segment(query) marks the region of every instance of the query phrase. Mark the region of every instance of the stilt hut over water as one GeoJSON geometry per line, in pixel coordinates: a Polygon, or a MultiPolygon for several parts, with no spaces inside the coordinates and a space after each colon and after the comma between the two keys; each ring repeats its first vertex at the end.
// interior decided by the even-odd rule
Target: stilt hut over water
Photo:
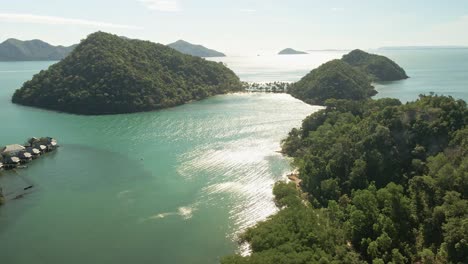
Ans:
{"type": "Polygon", "coordinates": [[[39,149],[32,147],[27,147],[25,151],[26,151],[31,154],[33,159],[35,159],[40,156],[41,153],[39,149]]]}
{"type": "Polygon", "coordinates": [[[0,149],[0,161],[3,168],[7,169],[16,168],[21,163],[26,163],[38,157],[42,154],[51,151],[55,150],[58,146],[57,141],[50,137],[43,137],[39,138],[30,138],[25,146],[17,144],[8,145],[0,149]]]}
{"type": "Polygon", "coordinates": [[[45,153],[47,151],[47,147],[44,145],[38,143],[38,144],[33,145],[34,148],[38,149],[41,153],[45,153]]]}
{"type": "Polygon", "coordinates": [[[5,158],[3,162],[4,162],[3,166],[6,168],[15,168],[19,165],[21,161],[18,157],[14,156],[10,156],[10,157],[5,158]]]}
{"type": "Polygon", "coordinates": [[[8,145],[2,148],[0,152],[2,156],[14,156],[18,154],[20,152],[26,149],[25,148],[25,147],[21,145],[17,144],[11,144],[13,145],[8,145]]]}
{"type": "Polygon", "coordinates": [[[32,154],[26,151],[22,151],[18,153],[18,158],[20,158],[21,162],[22,163],[26,163],[32,160],[32,154]]]}
{"type": "Polygon", "coordinates": [[[34,137],[28,140],[28,142],[29,146],[37,148],[42,152],[45,151],[47,151],[47,152],[55,150],[58,146],[57,142],[58,141],[53,138],[49,137],[45,137],[37,138],[34,137]],[[45,150],[41,147],[42,146],[46,147],[45,148],[45,150]]]}

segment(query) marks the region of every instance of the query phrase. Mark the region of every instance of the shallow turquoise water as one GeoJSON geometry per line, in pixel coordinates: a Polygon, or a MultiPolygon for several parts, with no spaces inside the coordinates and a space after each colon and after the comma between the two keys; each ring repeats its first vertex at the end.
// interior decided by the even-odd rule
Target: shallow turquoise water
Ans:
{"type": "MultiPolygon", "coordinates": [[[[57,113],[10,104],[11,93],[34,74],[49,66],[51,62],[22,62],[18,63],[0,63],[0,144],[21,143],[30,136],[55,136],[62,146],[58,151],[31,163],[28,169],[4,173],[0,180],[5,192],[14,196],[28,181],[35,184],[35,190],[21,199],[10,201],[0,208],[0,256],[4,263],[217,263],[219,257],[240,250],[234,238],[238,232],[273,213],[276,209],[272,201],[271,186],[290,170],[288,161],[278,154],[279,143],[293,127],[299,126],[303,118],[317,109],[283,94],[236,94],[220,96],[162,111],[125,115],[89,117],[57,113]]],[[[468,50],[451,51],[393,51],[384,53],[403,66],[412,78],[377,86],[379,97],[394,96],[404,101],[415,99],[419,93],[437,92],[468,100],[468,50]]],[[[246,81],[294,81],[322,63],[342,55],[337,51],[294,56],[246,57],[230,57],[221,59],[246,81]]]]}
{"type": "Polygon", "coordinates": [[[33,135],[49,135],[57,138],[62,146],[58,151],[31,163],[28,169],[4,173],[0,180],[5,192],[13,195],[25,184],[24,180],[33,182],[36,186],[33,192],[21,199],[10,201],[0,209],[0,257],[6,263],[217,263],[220,256],[234,252],[239,249],[234,237],[238,232],[275,212],[271,191],[272,184],[290,170],[288,161],[275,151],[279,149],[279,142],[292,127],[298,126],[303,118],[317,109],[285,95],[241,94],[218,96],[202,101],[162,111],[125,115],[90,117],[63,114],[14,105],[10,103],[10,97],[16,87],[50,63],[0,63],[0,118],[2,125],[0,132],[0,145],[21,142],[33,135]]]}

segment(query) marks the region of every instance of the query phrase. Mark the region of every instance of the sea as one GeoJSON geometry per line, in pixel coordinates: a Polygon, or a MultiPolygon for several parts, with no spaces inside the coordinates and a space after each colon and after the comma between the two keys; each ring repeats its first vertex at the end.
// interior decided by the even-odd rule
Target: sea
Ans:
{"type": "MultiPolygon", "coordinates": [[[[219,263],[221,256],[237,253],[246,254],[248,248],[238,243],[238,234],[276,212],[271,189],[276,180],[284,180],[291,169],[290,160],[279,153],[280,143],[292,128],[300,126],[303,118],[322,108],[306,104],[286,94],[246,93],[222,95],[172,108],[153,112],[107,116],[82,116],[60,113],[11,104],[11,95],[26,81],[55,62],[0,62],[0,146],[16,143],[22,144],[31,136],[51,136],[57,139],[61,147],[56,151],[28,164],[28,168],[0,172],[0,185],[8,200],[0,209],[0,256],[2,263],[114,263],[204,263],[219,263]],[[25,194],[23,188],[30,185],[35,186],[25,194]]],[[[372,51],[389,57],[401,65],[411,78],[402,81],[375,84],[378,93],[377,98],[394,97],[404,102],[417,99],[419,94],[436,93],[468,100],[468,49],[435,49],[431,50],[380,50],[372,51]]],[[[336,51],[316,51],[306,55],[211,58],[227,65],[246,82],[296,81],[324,62],[341,57],[346,52],[336,51]]]]}

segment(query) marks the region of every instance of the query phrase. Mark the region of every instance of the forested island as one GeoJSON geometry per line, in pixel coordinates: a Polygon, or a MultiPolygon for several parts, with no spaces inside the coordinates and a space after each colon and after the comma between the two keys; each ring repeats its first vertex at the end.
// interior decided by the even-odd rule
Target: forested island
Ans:
{"type": "Polygon", "coordinates": [[[212,62],[201,58],[183,54],[167,46],[146,41],[123,38],[118,36],[102,32],[98,32],[90,35],[79,44],[68,57],[36,75],[15,92],[12,99],[13,103],[78,114],[92,115],[128,113],[154,110],[179,105],[194,100],[202,99],[212,95],[238,91],[242,89],[242,85],[238,77],[229,69],[221,63],[212,62]]]}
{"type": "Polygon", "coordinates": [[[293,55],[308,54],[307,52],[299,51],[291,48],[287,48],[283,50],[282,50],[277,54],[280,55],[293,55]]]}
{"type": "Polygon", "coordinates": [[[356,69],[347,63],[341,60],[333,60],[323,64],[312,71],[300,80],[289,87],[288,92],[293,96],[306,102],[305,103],[322,105],[328,99],[334,98],[339,99],[350,99],[357,100],[369,98],[377,93],[371,83],[371,79],[365,73],[358,69],[356,69]]]}
{"type": "Polygon", "coordinates": [[[168,46],[182,53],[189,55],[200,57],[223,57],[227,56],[225,54],[215,50],[207,48],[201,45],[199,45],[193,44],[183,40],[179,40],[173,43],[169,44],[168,45],[168,46]]]}
{"type": "Polygon", "coordinates": [[[329,99],[341,99],[360,100],[372,97],[377,93],[372,84],[375,81],[393,81],[408,78],[404,70],[397,64],[388,58],[378,55],[370,54],[360,50],[354,50],[344,56],[341,60],[336,59],[323,64],[309,73],[297,82],[290,85],[288,91],[291,95],[308,103],[322,105],[329,99]]]}
{"type": "Polygon", "coordinates": [[[54,46],[47,43],[41,40],[35,40],[23,41],[16,39],[10,38],[1,43],[0,44],[0,61],[47,61],[60,60],[67,56],[77,45],[73,45],[68,47],[60,46],[54,46]]]}
{"type": "Polygon", "coordinates": [[[427,95],[414,102],[403,104],[397,99],[363,100],[344,100],[332,99],[325,102],[327,108],[311,115],[304,120],[301,128],[292,130],[282,144],[284,153],[294,158],[294,164],[298,169],[302,181],[301,190],[297,190],[295,184],[277,183],[274,188],[275,201],[282,210],[277,214],[249,229],[240,239],[251,244],[252,253],[249,257],[230,256],[223,259],[222,263],[404,263],[468,263],[468,136],[468,109],[465,101],[443,96],[427,95]]]}
{"type": "Polygon", "coordinates": [[[421,95],[417,101],[403,104],[397,99],[388,98],[375,100],[369,98],[376,93],[370,82],[378,80],[385,80],[399,72],[401,78],[406,77],[403,69],[389,59],[355,50],[341,59],[330,61],[313,70],[299,81],[290,85],[287,92],[309,104],[323,104],[326,108],[311,115],[304,120],[300,129],[293,129],[282,143],[282,152],[293,159],[299,180],[291,183],[279,182],[275,184],[273,192],[277,206],[281,209],[277,214],[249,229],[240,238],[240,243],[249,243],[252,251],[249,256],[232,255],[222,258],[221,264],[306,263],[371,263],[375,264],[394,263],[468,263],[468,109],[465,101],[438,95],[421,95]]]}
{"type": "Polygon", "coordinates": [[[357,49],[343,56],[342,60],[347,63],[365,72],[371,77],[373,81],[393,81],[407,79],[408,77],[405,71],[397,64],[395,62],[384,56],[374,54],[370,54],[361,50],[357,49]]]}

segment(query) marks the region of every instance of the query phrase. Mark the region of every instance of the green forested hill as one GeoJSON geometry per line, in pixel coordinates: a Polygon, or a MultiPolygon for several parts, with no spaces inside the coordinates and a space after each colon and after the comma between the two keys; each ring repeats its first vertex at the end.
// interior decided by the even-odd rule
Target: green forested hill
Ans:
{"type": "Polygon", "coordinates": [[[98,32],[90,35],[78,45],[70,55],[60,62],[39,73],[15,92],[12,99],[14,103],[79,114],[110,114],[135,112],[153,110],[182,104],[191,100],[198,100],[212,95],[241,90],[241,84],[238,77],[229,69],[222,64],[208,61],[201,58],[185,55],[167,46],[146,41],[133,40],[102,32],[98,32]]]}
{"type": "Polygon", "coordinates": [[[370,97],[376,94],[376,92],[371,84],[371,79],[359,70],[355,69],[348,64],[340,60],[332,60],[313,70],[299,81],[291,85],[288,91],[291,95],[308,103],[313,104],[323,104],[329,98],[343,99],[362,100],[370,97]]]}
{"type": "Polygon", "coordinates": [[[59,46],[53,46],[45,42],[38,40],[23,41],[10,38],[0,44],[0,61],[30,61],[53,60],[60,60],[67,56],[75,47],[75,45],[69,47],[59,46]]]}
{"type": "Polygon", "coordinates": [[[334,99],[327,101],[327,108],[313,114],[304,120],[301,129],[293,129],[283,144],[283,151],[293,157],[302,179],[302,199],[294,184],[279,183],[273,188],[277,203],[283,209],[277,214],[247,231],[241,238],[251,244],[253,253],[250,257],[230,256],[223,259],[222,264],[263,263],[372,263],[376,264],[391,263],[468,263],[468,109],[465,101],[442,96],[429,95],[420,97],[418,101],[402,104],[396,99],[388,99],[356,101],[334,99]]]}
{"type": "Polygon", "coordinates": [[[408,78],[405,71],[397,64],[395,62],[384,56],[374,54],[370,54],[361,50],[357,49],[343,56],[342,60],[356,68],[360,69],[370,75],[374,81],[393,81],[400,80],[408,78]]]}
{"type": "Polygon", "coordinates": [[[195,45],[183,40],[179,40],[175,42],[174,43],[168,44],[168,46],[182,53],[189,55],[201,57],[224,57],[227,56],[223,53],[219,52],[215,50],[209,49],[201,45],[195,45]]]}

